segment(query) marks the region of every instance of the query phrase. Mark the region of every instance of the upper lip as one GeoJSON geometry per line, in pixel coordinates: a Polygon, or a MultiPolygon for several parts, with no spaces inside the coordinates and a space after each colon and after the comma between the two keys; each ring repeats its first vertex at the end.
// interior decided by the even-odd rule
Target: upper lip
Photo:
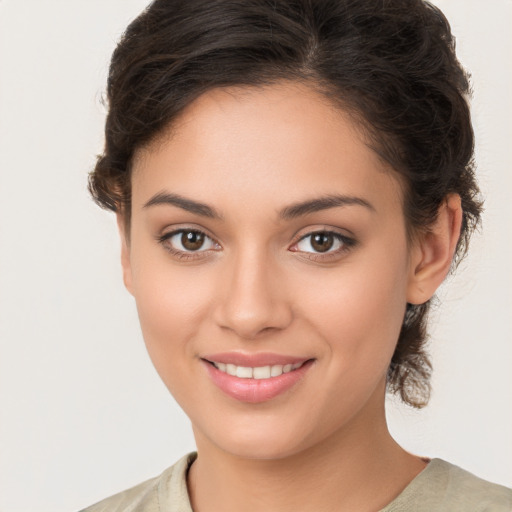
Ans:
{"type": "Polygon", "coordinates": [[[233,364],[237,366],[250,367],[257,367],[277,365],[282,365],[300,363],[302,363],[312,358],[272,353],[254,353],[230,352],[222,352],[224,353],[219,353],[202,356],[202,359],[212,362],[218,363],[233,364]]]}

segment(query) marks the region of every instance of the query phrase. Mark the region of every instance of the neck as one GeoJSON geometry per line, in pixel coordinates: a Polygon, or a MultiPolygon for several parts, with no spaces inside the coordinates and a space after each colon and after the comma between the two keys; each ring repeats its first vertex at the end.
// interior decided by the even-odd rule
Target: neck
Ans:
{"type": "Polygon", "coordinates": [[[331,511],[348,510],[362,512],[379,510],[392,501],[425,466],[424,462],[403,450],[392,438],[387,428],[383,405],[378,414],[361,415],[317,445],[283,458],[268,460],[241,458],[227,452],[212,444],[199,432],[195,432],[199,456],[190,469],[188,477],[189,492],[194,512],[233,511],[257,512],[271,510],[283,512],[302,510],[314,510],[331,511]]]}

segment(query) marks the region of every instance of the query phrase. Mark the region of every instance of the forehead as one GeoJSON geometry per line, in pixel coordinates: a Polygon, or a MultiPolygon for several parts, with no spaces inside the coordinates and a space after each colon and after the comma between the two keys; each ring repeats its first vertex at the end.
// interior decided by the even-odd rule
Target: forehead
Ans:
{"type": "Polygon", "coordinates": [[[135,154],[133,169],[133,204],[140,204],[154,193],[164,190],[185,195],[193,194],[196,199],[206,202],[219,200],[229,207],[229,194],[235,194],[260,208],[267,204],[274,208],[281,202],[302,200],[305,195],[323,195],[333,193],[352,195],[364,195],[375,200],[401,204],[401,193],[397,176],[367,144],[360,128],[345,112],[335,107],[321,94],[302,84],[285,82],[263,87],[236,87],[211,90],[200,97],[187,107],[177,121],[156,140],[135,154]]]}

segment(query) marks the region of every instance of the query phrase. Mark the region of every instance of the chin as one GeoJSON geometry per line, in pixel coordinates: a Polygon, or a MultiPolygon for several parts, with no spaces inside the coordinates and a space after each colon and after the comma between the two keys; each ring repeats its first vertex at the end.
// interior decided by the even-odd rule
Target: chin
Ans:
{"type": "Polygon", "coordinates": [[[214,431],[210,430],[206,434],[194,429],[199,452],[202,446],[214,445],[223,452],[238,458],[256,460],[278,460],[293,456],[307,449],[309,445],[315,444],[313,436],[305,432],[303,428],[292,428],[290,424],[286,425],[280,420],[277,424],[257,422],[253,417],[250,425],[221,425],[214,431]]]}

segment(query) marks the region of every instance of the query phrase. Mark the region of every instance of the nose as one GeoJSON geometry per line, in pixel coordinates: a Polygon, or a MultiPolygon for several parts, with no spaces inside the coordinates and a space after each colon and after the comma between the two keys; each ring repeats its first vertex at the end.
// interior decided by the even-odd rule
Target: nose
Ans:
{"type": "Polygon", "coordinates": [[[215,310],[215,321],[221,328],[230,330],[243,339],[254,339],[267,332],[283,330],[291,323],[293,315],[291,305],[287,297],[282,274],[276,264],[271,262],[268,256],[255,250],[246,252],[227,262],[220,278],[222,282],[219,287],[219,301],[215,310]]]}

